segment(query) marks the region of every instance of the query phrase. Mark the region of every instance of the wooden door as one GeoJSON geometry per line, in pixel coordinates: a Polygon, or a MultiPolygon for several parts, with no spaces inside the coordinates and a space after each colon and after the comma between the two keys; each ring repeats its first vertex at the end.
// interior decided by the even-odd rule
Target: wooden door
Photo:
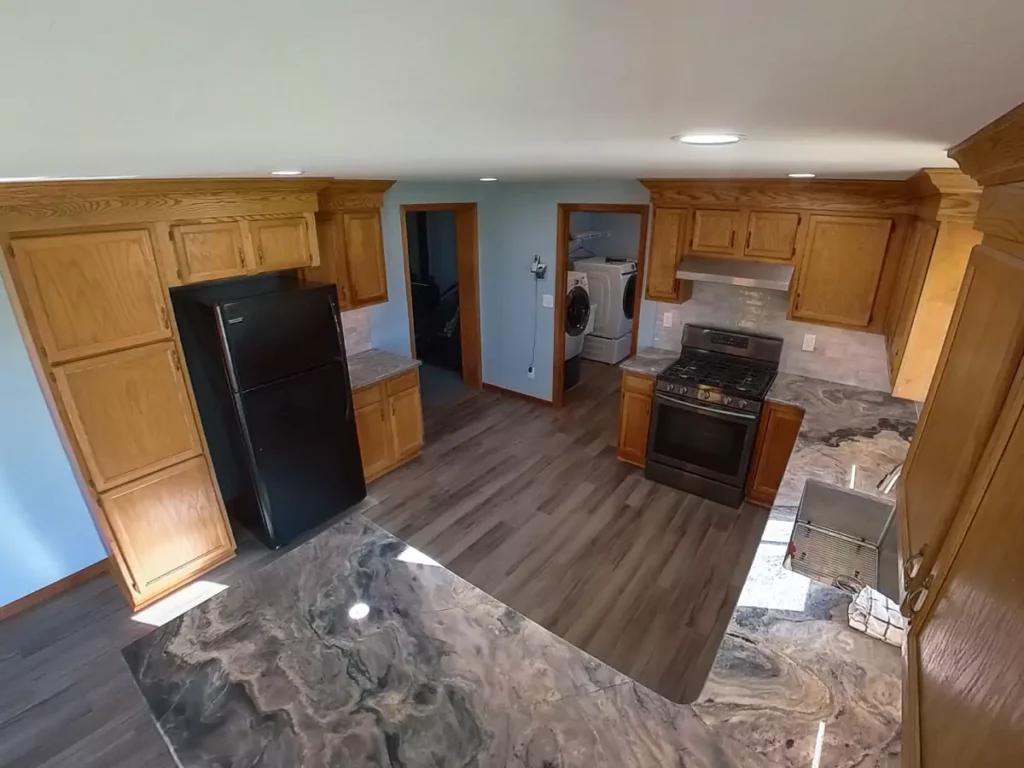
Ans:
{"type": "Polygon", "coordinates": [[[931,387],[907,459],[899,490],[900,541],[904,561],[911,561],[918,574],[911,583],[917,586],[934,563],[969,482],[975,472],[1004,401],[1024,348],[1024,261],[981,244],[973,250],[931,387]]]}
{"type": "Polygon", "coordinates": [[[185,283],[231,277],[246,274],[248,266],[242,235],[241,223],[237,221],[175,225],[170,228],[171,237],[174,244],[178,267],[185,283]]]}
{"type": "Polygon", "coordinates": [[[797,234],[801,219],[800,213],[751,211],[749,215],[744,250],[744,256],[785,260],[791,260],[795,255],[797,234]]]}
{"type": "Polygon", "coordinates": [[[1024,495],[1024,369],[1018,369],[1013,395],[1008,399],[974,478],[957,511],[955,521],[924,586],[909,593],[903,608],[912,617],[906,655],[908,665],[904,714],[905,765],[926,768],[958,768],[962,766],[1024,766],[1024,605],[1024,516],[1021,512],[1024,495]]]}
{"type": "Polygon", "coordinates": [[[195,457],[102,494],[100,501],[106,523],[113,537],[117,555],[123,562],[132,588],[140,602],[189,580],[190,576],[207,568],[230,555],[233,546],[227,522],[221,510],[207,464],[203,457],[195,457]]]}
{"type": "Polygon", "coordinates": [[[703,210],[699,209],[694,211],[693,233],[690,250],[694,253],[699,254],[704,253],[733,255],[736,251],[736,232],[739,226],[742,211],[736,210],[703,210]]]}
{"type": "Polygon", "coordinates": [[[806,245],[798,270],[796,293],[791,314],[794,319],[823,321],[857,327],[869,325],[892,225],[892,219],[842,216],[811,215],[806,245]]]}
{"type": "Polygon", "coordinates": [[[387,301],[387,287],[382,234],[379,209],[343,212],[341,216],[345,245],[345,261],[352,306],[356,306],[387,301]]]}
{"type": "Polygon", "coordinates": [[[623,373],[620,401],[618,444],[618,456],[621,460],[640,466],[645,465],[653,396],[653,380],[646,377],[623,373]]]}
{"type": "Polygon", "coordinates": [[[183,373],[173,342],[163,342],[56,366],[53,370],[54,382],[60,395],[70,423],[97,490],[105,490],[201,453],[201,444],[183,373]]]}
{"type": "Polygon", "coordinates": [[[413,371],[385,382],[388,401],[393,452],[395,461],[401,461],[418,453],[423,447],[423,427],[421,401],[417,372],[413,371]]]}
{"type": "Polygon", "coordinates": [[[313,261],[308,224],[305,217],[289,217],[282,218],[251,220],[249,226],[258,267],[262,272],[312,266],[313,261]]]}
{"type": "Polygon", "coordinates": [[[755,445],[753,466],[750,473],[747,492],[749,500],[765,506],[771,506],[779,489],[803,419],[803,412],[798,408],[772,403],[766,403],[755,445]]]}
{"type": "Polygon", "coordinates": [[[14,267],[25,294],[43,351],[51,364],[164,339],[171,338],[170,317],[148,231],[134,230],[13,240],[14,267]]]}
{"type": "Polygon", "coordinates": [[[684,245],[689,214],[688,209],[656,208],[653,217],[653,229],[647,268],[646,297],[651,300],[664,301],[679,303],[681,297],[681,283],[676,276],[684,245]]]}
{"type": "Polygon", "coordinates": [[[374,479],[388,470],[394,463],[393,443],[390,433],[383,384],[378,384],[353,393],[354,412],[363,470],[366,481],[374,479]]]}

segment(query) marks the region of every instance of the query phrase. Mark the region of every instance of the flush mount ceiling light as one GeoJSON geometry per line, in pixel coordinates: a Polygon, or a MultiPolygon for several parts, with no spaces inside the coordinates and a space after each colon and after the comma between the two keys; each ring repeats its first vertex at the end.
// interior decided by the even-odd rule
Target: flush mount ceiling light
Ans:
{"type": "Polygon", "coordinates": [[[358,602],[351,606],[348,612],[351,619],[359,620],[367,617],[370,611],[369,607],[366,603],[358,602]]]}
{"type": "Polygon", "coordinates": [[[798,172],[796,173],[789,173],[788,176],[789,178],[800,179],[807,179],[816,177],[816,173],[802,172],[798,172]]]}
{"type": "Polygon", "coordinates": [[[481,182],[496,182],[498,179],[495,177],[482,177],[478,179],[481,182]]]}
{"type": "Polygon", "coordinates": [[[692,134],[682,134],[672,137],[675,141],[688,144],[701,145],[717,145],[737,143],[744,137],[738,134],[722,133],[694,133],[692,134]]]}
{"type": "Polygon", "coordinates": [[[271,172],[271,175],[278,176],[298,176],[303,174],[303,170],[277,170],[271,172]]]}

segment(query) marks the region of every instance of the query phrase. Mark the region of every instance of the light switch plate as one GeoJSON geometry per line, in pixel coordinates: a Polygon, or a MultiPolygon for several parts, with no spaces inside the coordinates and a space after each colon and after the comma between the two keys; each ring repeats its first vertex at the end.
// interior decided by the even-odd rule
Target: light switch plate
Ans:
{"type": "Polygon", "coordinates": [[[663,319],[662,321],[663,327],[669,328],[673,326],[674,318],[674,313],[670,311],[666,311],[663,315],[663,319]]]}
{"type": "Polygon", "coordinates": [[[542,300],[544,307],[553,308],[554,306],[554,296],[550,294],[544,294],[542,300]]]}
{"type": "Polygon", "coordinates": [[[802,350],[810,352],[814,350],[815,346],[816,338],[816,334],[805,334],[803,339],[802,350]]]}

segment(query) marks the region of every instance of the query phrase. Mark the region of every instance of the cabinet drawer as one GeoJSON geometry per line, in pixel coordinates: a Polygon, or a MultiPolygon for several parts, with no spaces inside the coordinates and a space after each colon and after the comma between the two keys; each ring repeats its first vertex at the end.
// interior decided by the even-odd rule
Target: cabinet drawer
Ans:
{"type": "Polygon", "coordinates": [[[385,383],[387,395],[390,396],[408,389],[418,386],[418,371],[414,369],[393,378],[387,380],[385,383]]]}
{"type": "Polygon", "coordinates": [[[382,398],[382,386],[379,382],[371,385],[361,388],[353,392],[353,406],[356,410],[380,401],[382,398]]]}
{"type": "Polygon", "coordinates": [[[652,395],[654,389],[655,379],[642,375],[624,372],[622,379],[622,389],[626,391],[630,391],[645,395],[652,395]]]}

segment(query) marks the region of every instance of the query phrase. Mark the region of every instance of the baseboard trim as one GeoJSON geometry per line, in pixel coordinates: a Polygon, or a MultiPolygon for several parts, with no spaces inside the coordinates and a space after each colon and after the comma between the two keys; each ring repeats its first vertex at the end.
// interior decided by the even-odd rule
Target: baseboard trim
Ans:
{"type": "Polygon", "coordinates": [[[484,382],[481,387],[485,390],[514,397],[535,404],[547,407],[552,407],[553,402],[539,398],[520,392],[484,382]]]}
{"type": "Polygon", "coordinates": [[[7,619],[90,580],[109,572],[109,559],[105,559],[69,575],[57,581],[6,605],[0,606],[0,621],[7,619]]]}

